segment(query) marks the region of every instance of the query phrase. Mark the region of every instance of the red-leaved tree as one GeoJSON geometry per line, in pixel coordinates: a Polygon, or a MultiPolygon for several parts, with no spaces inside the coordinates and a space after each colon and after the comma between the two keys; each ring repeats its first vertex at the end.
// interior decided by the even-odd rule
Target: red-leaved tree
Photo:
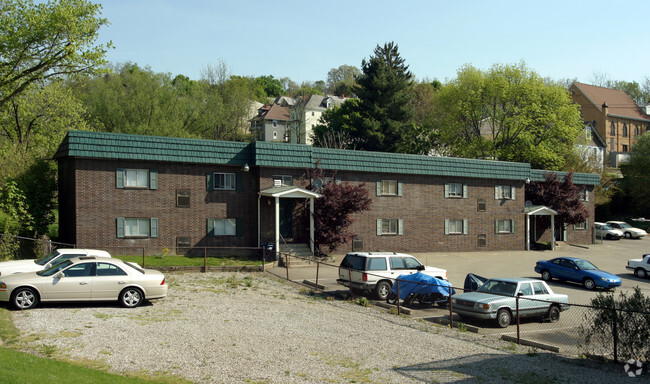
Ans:
{"type": "Polygon", "coordinates": [[[582,223],[589,217],[589,212],[586,206],[583,202],[584,190],[582,187],[578,186],[573,183],[573,172],[569,172],[562,180],[555,172],[549,172],[544,175],[546,180],[541,182],[532,182],[525,187],[526,199],[535,205],[543,205],[557,211],[556,222],[564,228],[567,225],[582,223]]]}
{"type": "Polygon", "coordinates": [[[325,176],[324,172],[319,166],[320,160],[314,169],[307,170],[312,190],[316,191],[323,196],[315,200],[314,207],[315,243],[317,247],[330,253],[339,246],[350,241],[355,235],[349,228],[354,221],[351,214],[369,210],[371,205],[371,200],[369,193],[364,184],[357,185],[343,184],[336,180],[334,171],[330,176],[325,176]]]}

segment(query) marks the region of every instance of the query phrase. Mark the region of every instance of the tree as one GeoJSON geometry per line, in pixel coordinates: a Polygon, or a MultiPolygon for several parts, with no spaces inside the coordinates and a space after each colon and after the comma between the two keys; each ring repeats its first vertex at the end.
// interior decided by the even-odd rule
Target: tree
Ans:
{"type": "Polygon", "coordinates": [[[584,128],[579,109],[571,100],[567,90],[559,84],[548,84],[538,75],[521,63],[517,65],[494,65],[487,73],[468,65],[462,68],[455,79],[444,85],[437,94],[436,107],[441,117],[439,133],[439,148],[453,156],[459,157],[492,159],[532,163],[532,167],[540,169],[561,170],[566,157],[573,149],[574,141],[584,128]]]}
{"type": "Polygon", "coordinates": [[[263,90],[267,98],[268,97],[274,98],[283,94],[284,89],[281,80],[276,79],[271,75],[266,76],[260,76],[254,79],[263,90]]]}
{"type": "Polygon", "coordinates": [[[353,222],[352,214],[369,210],[372,201],[364,184],[357,185],[341,184],[335,180],[336,171],[327,177],[319,165],[320,159],[314,169],[307,170],[306,174],[310,181],[312,189],[316,190],[323,196],[315,200],[314,207],[315,244],[321,249],[326,249],[328,254],[334,251],[337,247],[350,241],[356,235],[348,229],[353,222]]]}
{"type": "Polygon", "coordinates": [[[650,168],[650,134],[644,132],[639,138],[636,144],[631,147],[630,158],[628,163],[621,166],[621,171],[624,177],[621,184],[621,188],[624,194],[627,198],[627,206],[632,209],[634,214],[645,217],[650,216],[650,195],[647,188],[650,184],[650,174],[648,171],[650,168]]]}
{"type": "Polygon", "coordinates": [[[531,201],[535,205],[545,205],[558,212],[554,219],[563,228],[567,225],[582,223],[586,221],[589,216],[589,212],[582,200],[584,190],[573,183],[573,172],[568,172],[562,180],[555,172],[550,172],[545,174],[545,181],[541,182],[532,182],[526,185],[525,189],[526,199],[531,201]]]}
{"type": "Polygon", "coordinates": [[[11,100],[25,91],[33,84],[41,84],[47,80],[80,73],[96,73],[105,63],[104,57],[107,49],[113,44],[95,45],[99,29],[108,22],[100,16],[101,5],[82,0],[53,0],[46,3],[34,4],[33,0],[5,0],[0,3],[0,110],[11,100]]]}
{"type": "Polygon", "coordinates": [[[4,260],[14,257],[20,246],[15,236],[33,229],[32,224],[32,218],[28,212],[24,194],[17,186],[15,180],[6,180],[0,188],[0,219],[4,219],[1,229],[3,234],[0,240],[0,260],[4,260]]]}
{"type": "Polygon", "coordinates": [[[329,93],[339,96],[354,97],[354,88],[356,85],[356,78],[362,74],[358,67],[347,65],[342,65],[337,68],[333,68],[328,72],[327,81],[327,88],[329,93]]]}

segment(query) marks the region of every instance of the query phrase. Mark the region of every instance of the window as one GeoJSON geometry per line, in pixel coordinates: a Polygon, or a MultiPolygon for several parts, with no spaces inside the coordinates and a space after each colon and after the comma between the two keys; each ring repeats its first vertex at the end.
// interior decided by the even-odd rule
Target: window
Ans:
{"type": "Polygon", "coordinates": [[[635,125],[634,136],[635,138],[639,136],[640,132],[640,129],[638,125],[635,125]]]}
{"type": "Polygon", "coordinates": [[[589,197],[588,192],[585,187],[580,192],[580,199],[583,201],[589,201],[589,197]]]}
{"type": "Polygon", "coordinates": [[[105,263],[99,262],[101,263],[97,263],[96,272],[96,276],[125,276],[128,274],[120,268],[115,265],[109,263],[105,263]]]}
{"type": "Polygon", "coordinates": [[[390,257],[390,265],[392,270],[401,270],[406,269],[406,266],[402,257],[390,257]]]}
{"type": "Polygon", "coordinates": [[[190,190],[176,190],[176,206],[179,207],[190,207],[190,190]]]}
{"type": "Polygon", "coordinates": [[[214,219],[210,218],[212,219],[208,219],[208,236],[236,236],[238,227],[236,219],[229,218],[221,219],[214,219]]]}
{"type": "MultiPolygon", "coordinates": [[[[373,270],[384,271],[387,269],[387,265],[386,260],[383,256],[379,258],[369,258],[368,261],[368,265],[367,270],[373,270]]],[[[357,269],[364,269],[362,268],[354,268],[357,269]]]]}
{"type": "Polygon", "coordinates": [[[533,282],[533,284],[534,294],[537,295],[548,294],[548,292],[546,288],[544,287],[543,283],[539,282],[533,282]]]}
{"type": "Polygon", "coordinates": [[[496,186],[495,187],[495,199],[509,199],[514,200],[515,198],[515,187],[511,186],[503,185],[498,185],[496,186]]]}
{"type": "Polygon", "coordinates": [[[477,202],[477,211],[482,212],[486,211],[486,203],[485,199],[478,199],[477,202]]]}
{"type": "Polygon", "coordinates": [[[575,224],[574,225],[574,229],[577,230],[587,230],[588,228],[588,221],[587,221],[575,224]]]}
{"type": "Polygon", "coordinates": [[[459,219],[445,219],[445,234],[468,234],[468,220],[466,219],[463,220],[459,219]]]}
{"type": "Polygon", "coordinates": [[[154,218],[117,218],[117,238],[142,237],[158,237],[158,219],[154,218]]]}
{"type": "Polygon", "coordinates": [[[92,273],[93,263],[83,263],[79,264],[76,264],[65,270],[63,272],[66,277],[90,277],[92,273]]]}
{"type": "Polygon", "coordinates": [[[275,120],[273,120],[272,123],[273,128],[276,128],[278,125],[277,121],[275,120]]]}
{"type": "Polygon", "coordinates": [[[403,235],[403,219],[377,219],[377,235],[403,235]]]}
{"type": "Polygon", "coordinates": [[[486,247],[487,245],[487,234],[478,234],[477,239],[477,246],[480,247],[486,247]]]}
{"type": "Polygon", "coordinates": [[[625,137],[629,136],[628,135],[628,129],[627,124],[623,124],[622,136],[625,137]]]}
{"type": "Polygon", "coordinates": [[[403,184],[397,180],[378,180],[376,186],[377,196],[402,196],[403,184]]]}
{"type": "Polygon", "coordinates": [[[214,185],[213,189],[218,190],[235,190],[235,173],[214,173],[214,185]]]}
{"type": "Polygon", "coordinates": [[[157,189],[158,183],[158,174],[156,170],[142,169],[128,169],[118,168],[116,171],[116,188],[121,189],[129,188],[138,189],[157,189]]]}
{"type": "Polygon", "coordinates": [[[311,113],[311,116],[314,116],[315,114],[315,113],[313,110],[311,113]]]}
{"type": "Polygon", "coordinates": [[[495,232],[498,233],[514,233],[514,220],[496,220],[495,223],[495,232]]]}
{"type": "Polygon", "coordinates": [[[588,124],[585,128],[585,138],[587,141],[591,141],[592,139],[592,135],[591,128],[588,124]]]}
{"type": "Polygon", "coordinates": [[[622,146],[622,152],[628,152],[628,145],[624,144],[622,146]]]}
{"type": "Polygon", "coordinates": [[[276,140],[277,140],[278,136],[278,135],[277,131],[273,131],[273,139],[276,140]]]}
{"type": "Polygon", "coordinates": [[[614,122],[611,122],[610,127],[610,135],[615,136],[616,134],[616,128],[614,122]]]}
{"type": "Polygon", "coordinates": [[[189,237],[177,237],[176,240],[176,254],[179,255],[183,255],[189,252],[191,247],[191,238],[189,237]]]}
{"type": "Polygon", "coordinates": [[[273,177],[274,183],[274,184],[279,181],[280,185],[288,186],[292,186],[293,184],[293,179],[291,175],[274,175],[273,177]]]}
{"type": "Polygon", "coordinates": [[[445,183],[445,198],[467,198],[467,185],[460,183],[445,183]]]}

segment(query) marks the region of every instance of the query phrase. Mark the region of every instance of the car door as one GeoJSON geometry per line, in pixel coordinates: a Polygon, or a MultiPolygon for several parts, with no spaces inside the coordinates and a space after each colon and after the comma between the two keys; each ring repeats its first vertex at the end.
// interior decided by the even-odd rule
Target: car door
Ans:
{"type": "Polygon", "coordinates": [[[47,300],[62,301],[82,301],[91,299],[92,275],[93,277],[95,264],[94,262],[87,262],[74,264],[54,275],[49,277],[51,281],[44,289],[44,295],[47,300]]]}
{"type": "Polygon", "coordinates": [[[578,282],[582,282],[582,276],[581,272],[573,260],[563,259],[561,264],[563,268],[563,272],[566,276],[564,279],[568,281],[578,282]]]}
{"type": "Polygon", "coordinates": [[[544,308],[545,304],[537,300],[534,294],[534,291],[531,282],[521,282],[518,287],[519,303],[519,309],[521,317],[526,317],[533,316],[539,314],[542,308],[544,308]]]}
{"type": "Polygon", "coordinates": [[[131,279],[129,275],[121,268],[111,263],[103,262],[98,262],[95,275],[92,282],[92,292],[91,299],[94,301],[108,301],[117,300],[119,294],[122,289],[130,283],[131,279]]]}
{"type": "Polygon", "coordinates": [[[547,266],[552,276],[558,279],[562,280],[566,280],[567,278],[567,273],[566,268],[562,264],[564,260],[565,259],[559,258],[551,261],[552,262],[547,263],[547,266]]]}

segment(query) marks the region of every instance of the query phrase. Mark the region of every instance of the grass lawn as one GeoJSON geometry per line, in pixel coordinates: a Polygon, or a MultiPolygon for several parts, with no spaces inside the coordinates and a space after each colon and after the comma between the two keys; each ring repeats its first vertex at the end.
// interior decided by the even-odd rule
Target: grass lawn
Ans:
{"type": "MultiPolygon", "coordinates": [[[[182,256],[168,255],[166,256],[146,256],[145,261],[145,267],[180,266],[204,266],[204,257],[188,257],[182,256]]],[[[207,266],[257,266],[261,265],[262,261],[253,259],[239,258],[207,257],[207,266]]],[[[128,256],[114,255],[114,257],[124,260],[124,261],[135,262],[142,266],[143,260],[142,256],[128,256]]]]}
{"type": "Polygon", "coordinates": [[[148,383],[169,384],[173,383],[190,384],[192,383],[180,377],[167,375],[153,376],[147,373],[131,373],[126,376],[108,373],[101,369],[93,368],[102,366],[102,362],[88,361],[77,364],[38,356],[12,349],[11,345],[18,341],[19,333],[12,322],[10,310],[0,307],[0,338],[5,342],[5,346],[0,347],[0,377],[4,384],[19,384],[46,383],[50,384],[87,383],[125,384],[148,383]]]}

